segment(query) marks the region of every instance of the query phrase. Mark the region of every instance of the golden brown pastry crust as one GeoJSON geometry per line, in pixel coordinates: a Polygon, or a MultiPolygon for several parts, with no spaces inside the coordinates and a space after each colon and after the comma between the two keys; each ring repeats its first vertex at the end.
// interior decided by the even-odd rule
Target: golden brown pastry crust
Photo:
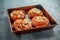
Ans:
{"type": "Polygon", "coordinates": [[[13,26],[15,30],[24,30],[31,29],[32,28],[32,24],[31,20],[25,19],[19,19],[15,21],[14,20],[13,26]]]}
{"type": "Polygon", "coordinates": [[[36,8],[33,8],[28,11],[28,15],[31,19],[32,18],[36,16],[43,16],[43,12],[40,10],[36,8]]]}
{"type": "Polygon", "coordinates": [[[46,17],[42,16],[44,17],[39,16],[35,16],[32,20],[32,25],[38,27],[43,27],[48,25],[49,23],[49,21],[46,17]]]}
{"type": "Polygon", "coordinates": [[[25,16],[25,11],[21,10],[15,10],[11,12],[10,16],[12,20],[16,20],[22,18],[26,17],[25,16]]]}
{"type": "Polygon", "coordinates": [[[14,20],[13,27],[15,30],[21,30],[22,29],[22,25],[23,19],[17,19],[15,22],[14,20]]]}

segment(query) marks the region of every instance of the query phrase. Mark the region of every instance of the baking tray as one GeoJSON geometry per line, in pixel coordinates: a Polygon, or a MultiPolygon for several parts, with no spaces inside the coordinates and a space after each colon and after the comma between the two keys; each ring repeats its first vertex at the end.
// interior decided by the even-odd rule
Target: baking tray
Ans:
{"type": "Polygon", "coordinates": [[[7,10],[8,12],[8,17],[11,30],[11,32],[18,34],[22,34],[34,32],[45,30],[52,29],[53,28],[58,24],[56,22],[49,14],[43,7],[42,5],[31,5],[31,6],[19,7],[15,8],[11,8],[7,10]],[[19,30],[14,31],[13,28],[12,24],[13,22],[10,17],[10,13],[14,10],[23,10],[27,12],[28,11],[33,8],[37,8],[41,10],[43,12],[44,16],[48,18],[50,23],[50,25],[44,27],[34,28],[31,29],[18,31],[19,30]]]}

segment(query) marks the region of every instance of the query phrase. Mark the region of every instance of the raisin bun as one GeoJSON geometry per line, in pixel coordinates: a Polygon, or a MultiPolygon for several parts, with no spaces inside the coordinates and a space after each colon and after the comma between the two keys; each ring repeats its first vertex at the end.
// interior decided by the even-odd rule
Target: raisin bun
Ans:
{"type": "Polygon", "coordinates": [[[32,22],[33,26],[38,27],[43,27],[48,25],[49,23],[49,21],[46,17],[42,16],[44,17],[40,16],[35,16],[32,20],[32,22]]]}
{"type": "Polygon", "coordinates": [[[12,20],[21,19],[19,18],[24,18],[25,16],[25,11],[21,10],[15,10],[11,12],[10,16],[12,20]]]}
{"type": "Polygon", "coordinates": [[[23,28],[22,25],[23,19],[18,19],[16,20],[15,20],[13,24],[13,28],[16,30],[21,30],[23,28]]]}
{"type": "Polygon", "coordinates": [[[36,16],[43,16],[43,12],[40,10],[36,8],[33,8],[28,11],[28,15],[31,19],[32,18],[36,16]]]}
{"type": "Polygon", "coordinates": [[[25,18],[23,22],[23,24],[22,24],[25,29],[31,29],[32,27],[32,21],[28,19],[25,18]]]}

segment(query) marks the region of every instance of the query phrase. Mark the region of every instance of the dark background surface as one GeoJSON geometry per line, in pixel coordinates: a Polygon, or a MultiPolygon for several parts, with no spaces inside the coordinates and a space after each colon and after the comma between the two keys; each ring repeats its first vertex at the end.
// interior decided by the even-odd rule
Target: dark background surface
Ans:
{"type": "Polygon", "coordinates": [[[0,0],[0,40],[60,40],[60,0],[0,0]],[[17,7],[19,7],[31,5],[36,5],[37,4],[41,4],[48,12],[55,20],[58,24],[58,25],[54,27],[56,28],[49,30],[47,30],[39,32],[31,33],[27,34],[17,35],[11,32],[10,30],[10,26],[8,21],[7,10],[7,9],[17,7]]]}

